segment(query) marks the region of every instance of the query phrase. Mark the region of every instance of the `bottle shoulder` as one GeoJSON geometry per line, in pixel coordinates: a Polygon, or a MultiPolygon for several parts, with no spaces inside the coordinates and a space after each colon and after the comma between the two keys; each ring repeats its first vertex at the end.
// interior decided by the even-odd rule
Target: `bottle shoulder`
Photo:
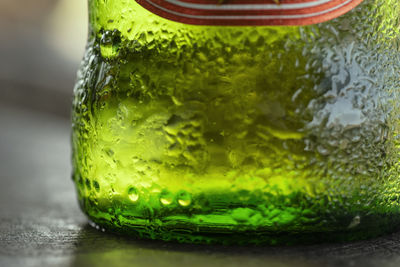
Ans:
{"type": "Polygon", "coordinates": [[[150,42],[155,39],[172,39],[177,40],[177,45],[190,41],[201,43],[210,39],[222,38],[231,42],[239,42],[246,38],[256,38],[253,36],[261,36],[267,41],[286,39],[300,39],[304,37],[318,38],[335,34],[339,38],[346,38],[346,35],[361,35],[364,39],[380,33],[385,34],[385,38],[399,38],[398,22],[400,18],[400,3],[396,0],[364,0],[356,7],[344,15],[326,22],[305,26],[200,26],[176,22],[160,17],[145,9],[134,0],[126,1],[107,1],[91,0],[89,4],[91,27],[93,34],[99,36],[105,31],[118,30],[123,38],[129,40],[135,40],[139,42],[150,42]]]}

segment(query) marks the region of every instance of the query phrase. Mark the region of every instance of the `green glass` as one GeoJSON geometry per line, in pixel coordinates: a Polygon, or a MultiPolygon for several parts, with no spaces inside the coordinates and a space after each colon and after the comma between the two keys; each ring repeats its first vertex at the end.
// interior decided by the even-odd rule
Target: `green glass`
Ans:
{"type": "Polygon", "coordinates": [[[399,113],[400,65],[400,0],[364,0],[359,6],[337,19],[309,26],[195,26],[169,21],[151,13],[132,0],[89,0],[90,18],[89,40],[74,92],[73,111],[73,177],[76,184],[80,205],[91,221],[103,228],[145,238],[194,243],[228,243],[284,244],[367,238],[395,230],[400,221],[399,113]]]}

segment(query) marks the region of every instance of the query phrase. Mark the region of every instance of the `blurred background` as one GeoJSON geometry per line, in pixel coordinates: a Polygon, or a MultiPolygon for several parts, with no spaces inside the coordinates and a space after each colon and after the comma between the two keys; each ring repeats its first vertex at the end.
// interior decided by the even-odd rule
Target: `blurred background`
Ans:
{"type": "Polygon", "coordinates": [[[87,0],[0,0],[0,266],[68,266],[73,262],[78,239],[87,233],[83,230],[88,221],[79,209],[71,176],[70,149],[70,113],[73,87],[77,70],[84,51],[87,34],[87,0]]]}
{"type": "Polygon", "coordinates": [[[83,54],[87,35],[87,0],[0,0],[0,105],[10,105],[25,109],[30,109],[68,118],[72,91],[76,72],[83,54]]]}

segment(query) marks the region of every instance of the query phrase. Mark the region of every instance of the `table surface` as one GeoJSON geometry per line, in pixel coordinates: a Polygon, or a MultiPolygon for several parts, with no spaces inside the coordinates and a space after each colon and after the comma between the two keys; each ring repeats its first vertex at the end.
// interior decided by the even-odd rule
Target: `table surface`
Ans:
{"type": "Polygon", "coordinates": [[[44,113],[35,112],[0,104],[0,266],[177,266],[245,266],[380,266],[400,266],[400,232],[371,240],[341,244],[329,244],[288,247],[256,247],[187,245],[134,239],[101,232],[89,226],[85,217],[78,208],[73,184],[70,178],[70,147],[69,142],[70,124],[67,119],[44,113]]]}

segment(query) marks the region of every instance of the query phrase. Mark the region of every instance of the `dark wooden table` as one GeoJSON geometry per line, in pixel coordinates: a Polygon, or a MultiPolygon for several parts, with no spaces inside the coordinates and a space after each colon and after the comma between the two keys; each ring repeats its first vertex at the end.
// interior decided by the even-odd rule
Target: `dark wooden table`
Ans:
{"type": "Polygon", "coordinates": [[[330,244],[289,247],[237,247],[184,245],[150,241],[137,240],[101,232],[89,226],[85,217],[78,208],[73,184],[70,178],[70,169],[69,121],[64,118],[2,104],[0,109],[0,266],[143,266],[232,266],[376,266],[400,266],[400,232],[372,240],[345,244],[330,244]]]}

